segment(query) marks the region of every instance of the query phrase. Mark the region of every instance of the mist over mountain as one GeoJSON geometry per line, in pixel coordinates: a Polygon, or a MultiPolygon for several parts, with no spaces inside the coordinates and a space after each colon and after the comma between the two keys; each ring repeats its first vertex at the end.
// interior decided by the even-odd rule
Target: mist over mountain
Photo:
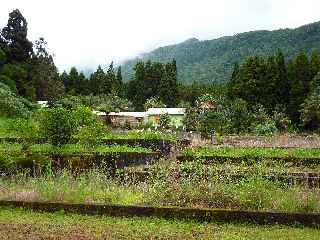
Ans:
{"type": "Polygon", "coordinates": [[[145,61],[148,60],[164,62],[171,61],[174,57],[177,61],[178,73],[178,80],[185,83],[189,83],[196,81],[206,83],[214,82],[221,83],[229,79],[233,66],[235,62],[241,62],[247,57],[255,54],[266,55],[276,52],[279,48],[283,51],[287,59],[298,53],[302,49],[310,52],[314,49],[320,49],[320,22],[316,22],[311,24],[306,25],[293,29],[283,29],[272,31],[261,30],[242,33],[231,36],[222,37],[217,39],[200,41],[196,38],[192,38],[178,44],[158,48],[153,51],[144,54],[134,59],[125,62],[122,66],[122,72],[124,80],[127,81],[131,79],[133,75],[133,68],[139,60],[145,61]]]}

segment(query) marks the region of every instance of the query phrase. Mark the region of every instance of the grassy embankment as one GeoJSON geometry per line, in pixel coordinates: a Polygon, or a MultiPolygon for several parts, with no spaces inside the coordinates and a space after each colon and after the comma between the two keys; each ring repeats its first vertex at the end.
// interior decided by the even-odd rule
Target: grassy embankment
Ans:
{"type": "Polygon", "coordinates": [[[233,224],[201,223],[192,221],[170,220],[155,218],[123,218],[99,216],[91,216],[72,214],[64,214],[63,212],[51,213],[41,213],[20,209],[0,208],[0,239],[103,239],[255,239],[264,239],[271,240],[288,239],[315,240],[319,239],[320,231],[317,229],[276,225],[264,225],[262,226],[250,224],[233,224]]]}

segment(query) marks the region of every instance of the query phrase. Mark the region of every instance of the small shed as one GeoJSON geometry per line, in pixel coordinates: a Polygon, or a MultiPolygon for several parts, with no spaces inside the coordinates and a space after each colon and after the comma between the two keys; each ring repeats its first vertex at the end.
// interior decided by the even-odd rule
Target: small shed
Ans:
{"type": "Polygon", "coordinates": [[[147,115],[147,119],[153,121],[154,123],[158,123],[159,120],[161,115],[163,114],[167,114],[169,115],[171,119],[171,123],[170,124],[177,127],[183,126],[183,125],[182,121],[186,112],[186,108],[149,108],[146,113],[147,115]]]}
{"type": "Polygon", "coordinates": [[[143,122],[146,117],[146,112],[122,112],[114,113],[116,112],[112,112],[108,114],[112,125],[115,126],[119,127],[120,126],[124,126],[127,124],[128,124],[132,127],[137,127],[143,122]]]}

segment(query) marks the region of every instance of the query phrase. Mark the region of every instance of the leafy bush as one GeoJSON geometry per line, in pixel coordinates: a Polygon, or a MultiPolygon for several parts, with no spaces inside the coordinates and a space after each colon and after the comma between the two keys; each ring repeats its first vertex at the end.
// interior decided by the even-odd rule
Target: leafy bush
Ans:
{"type": "Polygon", "coordinates": [[[3,65],[6,61],[6,55],[4,51],[0,48],[0,66],[3,65]]]}
{"type": "MultiPolygon", "coordinates": [[[[54,108],[42,109],[39,117],[40,121],[40,125],[43,131],[44,136],[54,145],[56,146],[65,144],[69,142],[73,135],[78,133],[80,129],[90,126],[96,126],[97,121],[96,116],[92,113],[90,109],[85,107],[81,107],[75,110],[70,110],[63,108],[54,108]]],[[[90,135],[89,129],[95,129],[94,127],[85,129],[81,137],[90,135]]]]}
{"type": "Polygon", "coordinates": [[[144,109],[147,111],[150,108],[165,108],[166,106],[160,99],[159,97],[152,97],[148,99],[147,100],[144,105],[144,109]]]}
{"type": "Polygon", "coordinates": [[[275,111],[273,114],[272,119],[274,122],[277,128],[277,129],[282,130],[288,130],[291,125],[291,121],[288,116],[286,116],[283,112],[279,112],[275,111]]]}
{"type": "Polygon", "coordinates": [[[0,82],[0,116],[11,117],[25,117],[29,115],[31,111],[36,106],[32,104],[32,103],[25,99],[17,95],[11,91],[10,87],[0,82]]]}
{"type": "Polygon", "coordinates": [[[102,141],[104,134],[105,130],[105,126],[101,123],[97,121],[96,122],[92,122],[91,124],[87,126],[81,127],[79,131],[74,135],[73,136],[74,139],[78,139],[80,144],[81,144],[88,147],[92,147],[102,143],[102,141]]]}
{"type": "Polygon", "coordinates": [[[35,116],[31,116],[31,117],[26,119],[24,118],[12,119],[12,120],[8,122],[8,127],[7,131],[14,136],[17,136],[21,138],[26,139],[26,141],[34,140],[40,138],[41,136],[39,125],[35,119],[35,116]]]}
{"type": "Polygon", "coordinates": [[[150,129],[153,127],[154,123],[151,119],[148,119],[145,123],[144,128],[147,129],[149,128],[150,129]]]}
{"type": "Polygon", "coordinates": [[[259,124],[255,127],[254,132],[258,135],[271,135],[273,134],[278,130],[274,122],[270,122],[272,123],[259,124]]]}
{"type": "Polygon", "coordinates": [[[227,122],[228,120],[226,117],[225,112],[221,111],[213,110],[208,110],[201,116],[200,123],[200,132],[205,135],[208,136],[214,135],[215,133],[219,133],[219,134],[227,132],[227,128],[228,126],[227,122]]]}
{"type": "Polygon", "coordinates": [[[320,95],[316,94],[312,94],[314,95],[309,96],[302,105],[301,116],[301,118],[302,122],[305,127],[306,128],[312,130],[319,129],[320,127],[320,95]]]}
{"type": "Polygon", "coordinates": [[[196,131],[198,130],[200,125],[199,126],[200,120],[200,115],[196,110],[196,108],[188,108],[186,111],[185,118],[184,116],[183,123],[187,131],[196,131]]]}
{"type": "Polygon", "coordinates": [[[4,75],[0,75],[0,82],[8,86],[12,92],[17,93],[17,90],[15,81],[8,77],[9,76],[4,75]]]}
{"type": "Polygon", "coordinates": [[[71,110],[71,109],[75,109],[83,105],[83,101],[82,101],[81,97],[75,96],[69,96],[62,98],[50,104],[54,107],[59,107],[71,110]]]}
{"type": "Polygon", "coordinates": [[[164,129],[169,128],[169,127],[171,120],[170,115],[167,113],[163,114],[161,114],[160,117],[159,122],[159,126],[164,129]]]}
{"type": "Polygon", "coordinates": [[[65,144],[70,141],[72,135],[76,132],[78,127],[77,122],[74,116],[70,110],[60,107],[58,108],[43,109],[41,115],[40,124],[43,131],[44,135],[53,145],[57,146],[65,144]]]}
{"type": "Polygon", "coordinates": [[[114,111],[117,112],[121,110],[126,110],[130,109],[131,105],[131,103],[126,99],[121,98],[116,95],[111,94],[109,95],[103,95],[91,96],[93,95],[85,96],[67,96],[51,103],[52,107],[61,107],[69,109],[76,109],[80,107],[80,106],[84,106],[96,109],[102,111],[106,112],[110,112],[114,111]]]}
{"type": "MultiPolygon", "coordinates": [[[[228,129],[229,133],[235,133],[246,132],[250,131],[250,127],[252,119],[253,119],[252,114],[252,112],[248,109],[248,105],[247,102],[239,98],[238,98],[231,101],[226,104],[227,117],[228,121],[224,124],[230,123],[228,129]]],[[[227,128],[227,126],[224,127],[227,128]]]]}

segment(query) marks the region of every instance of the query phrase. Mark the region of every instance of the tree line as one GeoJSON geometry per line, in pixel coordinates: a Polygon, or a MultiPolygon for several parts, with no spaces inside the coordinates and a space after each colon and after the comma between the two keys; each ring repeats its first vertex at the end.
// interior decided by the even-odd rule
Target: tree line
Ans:
{"type": "Polygon", "coordinates": [[[320,59],[318,51],[313,51],[309,57],[304,50],[286,62],[283,54],[280,49],[277,54],[266,57],[258,56],[252,56],[246,59],[241,65],[235,64],[233,72],[227,88],[227,93],[230,98],[240,98],[244,100],[251,106],[261,104],[270,113],[275,110],[286,113],[290,118],[293,123],[298,124],[301,122],[302,105],[310,95],[314,93],[319,86],[320,70],[320,59]]]}

